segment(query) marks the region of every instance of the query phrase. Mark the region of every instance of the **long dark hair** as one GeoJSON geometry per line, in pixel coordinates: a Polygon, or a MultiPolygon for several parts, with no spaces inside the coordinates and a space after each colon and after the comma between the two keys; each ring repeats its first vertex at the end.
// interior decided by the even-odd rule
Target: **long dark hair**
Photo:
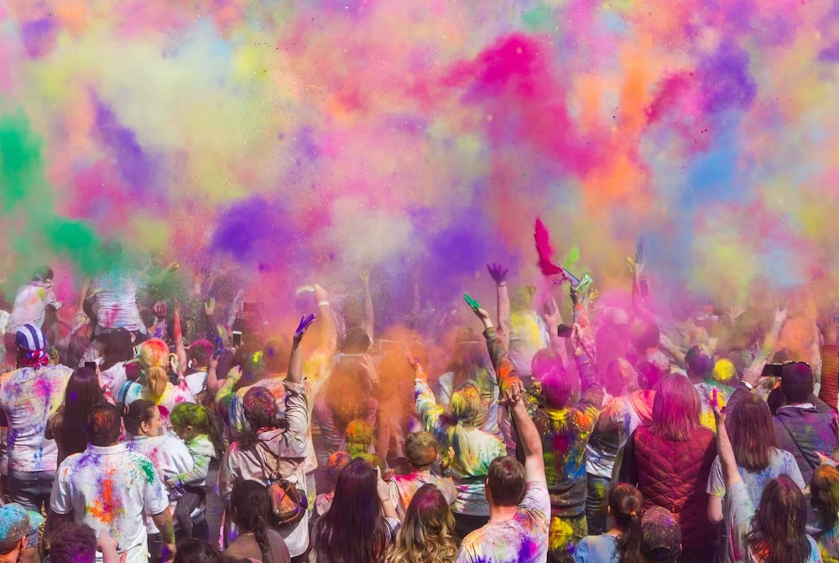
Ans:
{"type": "Polygon", "coordinates": [[[333,502],[329,511],[318,520],[315,531],[317,556],[319,562],[383,562],[390,535],[387,523],[382,514],[382,504],[377,493],[377,476],[375,470],[367,463],[360,459],[355,459],[342,470],[337,481],[333,502]]]}
{"type": "Polygon", "coordinates": [[[759,504],[751,523],[751,528],[746,538],[753,553],[761,562],[804,562],[811,550],[806,534],[806,525],[807,521],[805,499],[800,489],[789,477],[783,475],[766,483],[759,504]]]}
{"type": "Polygon", "coordinates": [[[730,423],[726,425],[738,466],[753,472],[761,471],[769,466],[771,456],[774,448],[778,448],[775,430],[768,405],[761,398],[754,394],[748,394],[748,397],[735,404],[728,417],[730,423]]]}
{"type": "Polygon", "coordinates": [[[55,437],[69,455],[84,452],[87,446],[87,439],[83,431],[88,414],[93,406],[105,402],[105,398],[99,383],[98,377],[95,370],[85,367],[75,369],[68,382],[65,391],[63,413],[60,427],[56,429],[55,437]]]}
{"type": "Polygon", "coordinates": [[[231,506],[234,510],[235,524],[244,532],[252,532],[261,552],[263,562],[270,561],[269,553],[270,545],[267,534],[268,520],[272,510],[268,492],[266,486],[253,480],[244,480],[236,483],[233,488],[231,496],[231,506]]]}
{"type": "Polygon", "coordinates": [[[627,483],[613,485],[610,491],[608,500],[612,518],[617,528],[622,531],[616,542],[616,548],[620,562],[641,562],[643,559],[641,550],[643,537],[643,533],[641,525],[642,517],[643,497],[638,489],[627,483]]]}

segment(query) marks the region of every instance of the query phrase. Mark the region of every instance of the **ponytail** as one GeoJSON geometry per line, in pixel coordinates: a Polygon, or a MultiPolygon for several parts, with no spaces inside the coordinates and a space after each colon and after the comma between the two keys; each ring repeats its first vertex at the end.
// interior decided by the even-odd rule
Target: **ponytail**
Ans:
{"type": "Polygon", "coordinates": [[[155,399],[159,399],[164,393],[169,382],[168,374],[164,368],[157,366],[152,366],[145,371],[145,383],[147,388],[155,399]]]}
{"type": "Polygon", "coordinates": [[[641,524],[643,503],[643,498],[640,492],[635,487],[625,483],[613,485],[609,494],[609,505],[616,527],[622,531],[616,542],[616,548],[619,558],[619,562],[642,562],[643,558],[641,550],[643,535],[641,524]]]}
{"type": "Polygon", "coordinates": [[[234,521],[238,528],[244,532],[253,533],[255,540],[260,548],[265,563],[270,561],[269,555],[270,547],[267,530],[268,517],[273,514],[271,503],[267,487],[263,484],[252,480],[245,480],[234,483],[230,504],[234,521]]]}

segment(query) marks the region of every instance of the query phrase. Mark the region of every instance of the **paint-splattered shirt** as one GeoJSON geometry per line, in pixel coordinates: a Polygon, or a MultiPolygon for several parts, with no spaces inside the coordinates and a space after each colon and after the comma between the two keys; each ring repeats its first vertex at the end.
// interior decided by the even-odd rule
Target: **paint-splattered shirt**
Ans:
{"type": "Polygon", "coordinates": [[[828,528],[825,521],[822,517],[821,512],[812,507],[811,503],[807,503],[808,515],[807,533],[815,539],[818,545],[821,557],[823,562],[839,562],[839,520],[828,528]]]}
{"type": "Polygon", "coordinates": [[[400,517],[403,518],[412,498],[423,485],[430,484],[436,486],[444,496],[449,506],[456,500],[457,494],[453,481],[450,477],[445,477],[433,475],[430,470],[421,471],[416,470],[406,475],[394,476],[390,484],[390,496],[400,517]]]}
{"type": "Polygon", "coordinates": [[[505,563],[510,562],[546,562],[548,542],[550,507],[550,499],[544,484],[537,482],[529,482],[527,486],[525,495],[512,519],[498,523],[490,523],[467,535],[464,539],[457,557],[457,562],[505,563]]]}
{"type": "Polygon", "coordinates": [[[50,365],[37,368],[25,367],[0,376],[0,409],[8,427],[7,444],[10,469],[19,472],[37,472],[42,471],[55,472],[57,465],[58,448],[54,440],[47,440],[44,436],[49,418],[61,406],[67,384],[73,371],[68,367],[60,365],[50,365]]]}
{"type": "Polygon", "coordinates": [[[97,533],[105,531],[118,542],[121,550],[128,550],[148,543],[144,515],[156,515],[166,510],[169,502],[165,487],[152,461],[144,455],[129,451],[126,443],[103,448],[89,445],[85,452],[72,455],[63,462],[58,471],[51,494],[51,510],[63,515],[73,512],[76,522],[90,526],[97,533]]]}
{"type": "MultiPolygon", "coordinates": [[[[603,388],[595,382],[596,370],[584,353],[576,357],[578,371],[581,376],[582,395],[576,408],[551,409],[541,408],[533,396],[525,395],[529,412],[542,439],[547,483],[551,498],[552,514],[559,516],[577,516],[583,513],[586,494],[586,446],[598,416],[604,394],[603,388]]],[[[490,328],[484,332],[490,353],[502,390],[519,377],[494,329],[490,328]]]]}
{"type": "Polygon", "coordinates": [[[719,409],[727,404],[730,397],[734,391],[733,387],[722,384],[711,379],[708,379],[703,382],[694,386],[699,394],[701,402],[701,406],[700,423],[714,432],[716,432],[716,425],[711,404],[713,390],[717,389],[717,402],[719,409]]]}
{"type": "Polygon", "coordinates": [[[181,403],[196,403],[195,398],[186,386],[174,385],[168,382],[163,393],[160,397],[154,397],[150,390],[138,382],[134,382],[130,387],[125,396],[125,405],[129,405],[134,401],[138,399],[143,399],[154,402],[158,406],[166,431],[171,430],[170,415],[175,406],[181,403]]]}
{"type": "Polygon", "coordinates": [[[596,563],[619,562],[619,556],[616,545],[617,537],[609,534],[587,536],[581,539],[574,552],[574,562],[579,563],[596,563]]]}
{"type": "Polygon", "coordinates": [[[434,435],[440,444],[440,450],[444,452],[451,446],[454,450],[454,458],[450,466],[451,473],[457,490],[457,498],[452,507],[452,512],[464,514],[484,516],[489,515],[489,509],[485,494],[485,481],[490,464],[495,458],[506,454],[506,447],[499,438],[474,426],[453,422],[436,402],[433,393],[419,377],[415,382],[416,407],[424,429],[434,435]]]}
{"type": "MultiPolygon", "coordinates": [[[[475,422],[476,426],[482,430],[502,438],[498,422],[498,407],[499,391],[495,375],[492,369],[488,367],[478,369],[474,378],[469,378],[459,384],[457,390],[470,385],[477,387],[481,394],[482,408],[475,422]]],[[[453,385],[454,372],[447,372],[438,379],[436,396],[441,406],[446,407],[450,404],[452,394],[455,390],[453,385]]]]}
{"type": "MultiPolygon", "coordinates": [[[[787,451],[773,448],[767,468],[758,472],[749,471],[742,467],[738,466],[738,471],[748,491],[749,496],[755,507],[759,504],[764,486],[770,481],[782,475],[786,475],[790,478],[803,490],[806,486],[800,470],[793,454],[787,451]]],[[[717,456],[712,464],[708,480],[707,493],[718,498],[724,498],[726,491],[725,483],[719,456],[717,456]]]]}
{"type": "Polygon", "coordinates": [[[52,285],[37,281],[33,281],[18,290],[12,311],[6,326],[6,333],[14,333],[22,326],[28,324],[41,328],[44,322],[46,309],[49,305],[59,310],[62,304],[56,299],[52,285]]]}
{"type": "Polygon", "coordinates": [[[531,365],[533,358],[538,351],[549,346],[550,339],[546,325],[541,316],[533,310],[516,311],[510,315],[510,328],[509,357],[519,375],[529,376],[532,371],[531,365]]]}
{"type": "Polygon", "coordinates": [[[125,328],[130,331],[139,331],[146,334],[147,329],[141,318],[137,304],[137,292],[144,283],[144,278],[142,274],[136,271],[127,270],[123,272],[113,272],[97,280],[95,287],[96,300],[98,307],[97,314],[99,326],[105,329],[125,328]]]}
{"type": "MultiPolygon", "coordinates": [[[[190,471],[193,467],[193,460],[186,446],[178,437],[168,434],[155,437],[138,436],[125,443],[128,450],[144,455],[151,460],[155,467],[161,480],[190,471]]],[[[148,534],[155,534],[159,532],[148,514],[146,520],[148,534]]],[[[171,503],[173,511],[176,503],[171,503]]],[[[167,496],[171,492],[167,487],[167,496]]]]}

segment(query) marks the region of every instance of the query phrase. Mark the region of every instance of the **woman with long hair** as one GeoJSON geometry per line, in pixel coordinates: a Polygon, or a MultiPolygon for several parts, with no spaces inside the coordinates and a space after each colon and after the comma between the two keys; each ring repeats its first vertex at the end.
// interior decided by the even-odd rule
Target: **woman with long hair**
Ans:
{"type": "Polygon", "coordinates": [[[419,488],[413,497],[407,509],[404,521],[393,544],[387,550],[386,562],[395,563],[409,563],[454,562],[457,555],[458,546],[454,536],[454,518],[445,497],[439,489],[432,484],[426,484],[419,488]]]}
{"type": "Polygon", "coordinates": [[[143,399],[154,402],[159,408],[166,430],[172,429],[168,418],[174,406],[180,403],[196,403],[192,394],[185,385],[173,385],[169,378],[170,356],[168,347],[165,342],[159,339],[150,339],[139,345],[139,363],[141,374],[140,382],[126,383],[118,394],[118,401],[125,405],[129,405],[138,399],[143,399]]]}
{"type": "Polygon", "coordinates": [[[79,367],[72,373],[65,390],[64,400],[56,412],[49,418],[47,428],[45,432],[45,438],[55,440],[58,448],[58,456],[57,463],[60,467],[61,462],[70,455],[83,452],[87,446],[87,441],[83,429],[88,413],[93,406],[106,401],[96,371],[87,367],[79,367]]]}
{"type": "Polygon", "coordinates": [[[314,544],[319,562],[383,562],[389,545],[392,541],[399,522],[389,494],[389,486],[381,480],[380,475],[365,460],[355,459],[346,466],[339,475],[331,508],[315,523],[314,544]]]}
{"type": "Polygon", "coordinates": [[[643,533],[641,525],[643,506],[643,497],[637,488],[629,484],[622,483],[614,486],[610,489],[608,499],[608,512],[612,519],[613,525],[611,529],[600,535],[587,536],[580,541],[574,553],[574,562],[642,562],[641,546],[643,538],[643,533]]]}
{"type": "Polygon", "coordinates": [[[808,529],[818,543],[824,561],[839,561],[839,470],[835,467],[827,464],[823,464],[816,468],[810,483],[811,504],[812,512],[808,519],[808,529]]]}
{"type": "Polygon", "coordinates": [[[234,561],[289,562],[291,559],[288,548],[280,533],[268,526],[273,513],[267,488],[263,484],[250,480],[244,480],[234,485],[231,497],[230,510],[231,517],[236,526],[238,535],[235,541],[225,550],[224,555],[234,561]]]}
{"type": "Polygon", "coordinates": [[[678,374],[669,374],[656,385],[651,424],[639,426],[626,444],[621,473],[621,481],[636,485],[644,498],[644,509],[658,505],[671,512],[677,519],[682,532],[682,554],[686,561],[709,561],[713,558],[716,530],[707,517],[708,496],[706,489],[711,467],[717,451],[713,433],[700,424],[701,405],[698,392],[686,377],[678,374]]]}
{"type": "Polygon", "coordinates": [[[723,510],[727,529],[732,532],[728,542],[728,562],[820,562],[821,558],[816,541],[806,533],[807,519],[806,501],[800,487],[785,474],[769,481],[764,488],[757,506],[750,499],[747,488],[740,474],[733,447],[728,435],[725,415],[715,406],[714,411],[717,430],[717,444],[726,490],[723,510]]]}
{"type": "MultiPolygon", "coordinates": [[[[806,485],[793,453],[779,449],[771,414],[768,405],[755,394],[750,394],[741,401],[735,403],[731,410],[727,412],[728,432],[740,475],[747,489],[750,498],[753,504],[758,505],[764,488],[769,481],[785,474],[803,490],[806,485]]],[[[717,457],[712,466],[707,489],[709,494],[708,517],[713,524],[723,521],[722,506],[726,491],[719,457],[717,457]]]]}

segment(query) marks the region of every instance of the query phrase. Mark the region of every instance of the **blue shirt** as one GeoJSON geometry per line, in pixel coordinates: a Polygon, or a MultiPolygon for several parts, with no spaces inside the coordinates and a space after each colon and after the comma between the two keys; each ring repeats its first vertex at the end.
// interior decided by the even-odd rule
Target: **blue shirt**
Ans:
{"type": "Polygon", "coordinates": [[[574,553],[574,562],[581,563],[593,562],[597,563],[614,562],[619,562],[619,557],[616,544],[617,537],[606,534],[601,535],[587,536],[580,541],[574,553]]]}

